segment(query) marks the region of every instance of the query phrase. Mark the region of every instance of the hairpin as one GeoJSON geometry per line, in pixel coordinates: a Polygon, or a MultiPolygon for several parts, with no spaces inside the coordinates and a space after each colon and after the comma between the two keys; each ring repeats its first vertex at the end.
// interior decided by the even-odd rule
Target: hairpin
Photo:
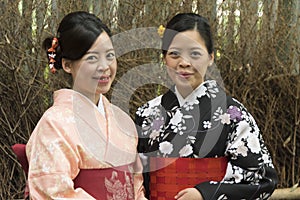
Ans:
{"type": "Polygon", "coordinates": [[[161,24],[157,30],[157,32],[162,39],[165,29],[166,28],[162,25],[161,24]]]}
{"type": "Polygon", "coordinates": [[[52,46],[48,49],[47,53],[49,61],[49,66],[50,70],[53,74],[57,71],[56,70],[54,66],[56,54],[56,49],[58,46],[58,40],[55,36],[52,40],[52,46]]]}

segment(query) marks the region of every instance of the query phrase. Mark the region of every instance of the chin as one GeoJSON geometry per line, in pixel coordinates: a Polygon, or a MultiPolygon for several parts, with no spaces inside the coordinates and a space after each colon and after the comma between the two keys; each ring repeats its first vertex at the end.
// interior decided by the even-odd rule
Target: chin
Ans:
{"type": "Polygon", "coordinates": [[[105,94],[109,91],[110,87],[109,89],[102,89],[96,90],[96,94],[105,94]]]}
{"type": "Polygon", "coordinates": [[[183,82],[185,83],[181,82],[177,82],[176,85],[177,87],[184,88],[188,90],[193,89],[193,85],[188,82],[183,82]]]}

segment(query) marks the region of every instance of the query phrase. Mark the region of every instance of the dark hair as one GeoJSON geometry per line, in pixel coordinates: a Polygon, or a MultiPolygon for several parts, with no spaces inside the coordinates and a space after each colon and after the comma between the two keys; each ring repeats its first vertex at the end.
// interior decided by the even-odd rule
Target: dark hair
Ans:
{"type": "Polygon", "coordinates": [[[182,32],[190,30],[197,30],[204,41],[209,54],[213,53],[214,51],[214,47],[213,40],[209,23],[207,19],[200,15],[193,13],[181,13],[176,15],[167,23],[165,31],[163,36],[162,43],[162,51],[164,56],[165,56],[174,37],[180,32],[182,32]]]}
{"type": "MultiPolygon", "coordinates": [[[[56,54],[54,66],[57,70],[58,69],[62,68],[61,63],[61,59],[64,58],[71,60],[77,60],[83,57],[84,55],[90,48],[100,34],[104,31],[111,37],[111,33],[109,28],[96,16],[90,13],[82,11],[78,11],[70,13],[63,18],[59,25],[57,33],[58,42],[58,46],[56,50],[56,54]]],[[[43,43],[43,47],[46,52],[50,48],[52,43],[53,37],[50,37],[45,39],[43,43]]]]}

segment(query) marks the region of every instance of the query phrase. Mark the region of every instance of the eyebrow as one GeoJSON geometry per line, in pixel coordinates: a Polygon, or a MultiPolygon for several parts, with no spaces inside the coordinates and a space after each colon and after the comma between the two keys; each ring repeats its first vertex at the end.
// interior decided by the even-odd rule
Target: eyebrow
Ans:
{"type": "MultiPolygon", "coordinates": [[[[189,49],[193,50],[205,50],[203,48],[199,47],[193,47],[189,49]]],[[[174,47],[170,47],[169,50],[173,50],[173,49],[177,50],[181,50],[184,48],[174,47]]]]}
{"type": "Polygon", "coordinates": [[[200,50],[205,50],[203,48],[199,47],[194,47],[190,49],[195,50],[197,49],[200,50]]]}
{"type": "MultiPolygon", "coordinates": [[[[99,52],[97,51],[90,51],[86,52],[86,54],[99,54],[99,52]]],[[[111,49],[106,50],[106,52],[115,51],[112,47],[111,49]]]]}

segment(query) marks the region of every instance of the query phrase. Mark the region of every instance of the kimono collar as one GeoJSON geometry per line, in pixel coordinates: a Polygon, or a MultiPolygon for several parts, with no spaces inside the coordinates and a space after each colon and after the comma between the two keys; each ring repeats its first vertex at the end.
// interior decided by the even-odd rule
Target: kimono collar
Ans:
{"type": "Polygon", "coordinates": [[[186,103],[187,102],[193,102],[197,97],[201,97],[201,96],[205,95],[206,87],[203,85],[207,82],[204,82],[202,83],[195,89],[185,98],[183,98],[181,94],[179,92],[176,86],[175,87],[175,93],[179,103],[180,107],[186,103]]]}
{"type": "Polygon", "coordinates": [[[61,89],[54,92],[54,104],[59,105],[70,106],[71,109],[74,109],[74,99],[78,98],[94,107],[96,107],[99,112],[105,117],[105,112],[103,99],[103,95],[101,93],[99,100],[98,105],[96,105],[88,98],[84,95],[74,90],[70,89],[61,89]]]}
{"type": "Polygon", "coordinates": [[[99,112],[104,116],[105,116],[105,112],[102,98],[102,94],[100,94],[100,96],[97,107],[98,107],[99,112]]]}

